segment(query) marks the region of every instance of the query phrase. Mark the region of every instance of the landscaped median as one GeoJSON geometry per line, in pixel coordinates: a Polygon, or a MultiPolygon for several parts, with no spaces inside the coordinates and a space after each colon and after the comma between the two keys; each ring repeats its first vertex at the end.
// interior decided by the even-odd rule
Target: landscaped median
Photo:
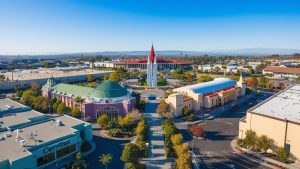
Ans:
{"type": "Polygon", "coordinates": [[[282,147],[278,147],[273,144],[273,141],[266,136],[265,135],[257,136],[257,135],[254,131],[250,130],[248,130],[244,139],[234,139],[231,144],[232,148],[236,151],[240,153],[244,153],[251,158],[258,161],[262,164],[272,168],[280,168],[299,169],[300,165],[299,165],[293,161],[288,152],[282,147]]]}
{"type": "Polygon", "coordinates": [[[176,159],[175,162],[175,167],[178,169],[192,169],[192,157],[190,151],[189,153],[189,148],[188,144],[183,143],[183,137],[181,133],[180,133],[178,129],[171,120],[165,119],[162,123],[165,139],[164,143],[165,145],[165,152],[167,157],[172,157],[176,159]]]}

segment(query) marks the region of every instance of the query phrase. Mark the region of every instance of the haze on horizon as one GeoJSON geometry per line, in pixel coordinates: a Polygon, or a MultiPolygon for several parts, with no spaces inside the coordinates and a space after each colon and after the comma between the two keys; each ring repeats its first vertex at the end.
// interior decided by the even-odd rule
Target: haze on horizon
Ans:
{"type": "Polygon", "coordinates": [[[300,35],[300,1],[290,0],[283,1],[279,0],[254,0],[250,1],[230,0],[226,1],[220,0],[189,0],[185,1],[175,0],[171,2],[156,0],[133,0],[124,2],[120,0],[44,0],[0,0],[0,7],[0,54],[45,54],[113,51],[147,51],[153,41],[156,50],[174,50],[197,51],[224,50],[255,48],[299,49],[300,35]]]}

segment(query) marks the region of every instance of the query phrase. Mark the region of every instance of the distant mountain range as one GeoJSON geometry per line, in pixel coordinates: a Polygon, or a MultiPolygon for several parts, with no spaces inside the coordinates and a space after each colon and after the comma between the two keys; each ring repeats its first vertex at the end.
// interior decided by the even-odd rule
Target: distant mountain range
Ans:
{"type": "MultiPolygon", "coordinates": [[[[300,53],[300,49],[287,49],[267,48],[250,48],[246,49],[224,50],[199,51],[188,51],[174,50],[156,51],[156,55],[159,56],[178,56],[178,57],[187,55],[190,56],[201,56],[205,55],[218,56],[222,56],[226,55],[235,56],[241,55],[242,56],[259,56],[276,55],[274,54],[283,55],[291,55],[296,53],[300,53]]],[[[38,59],[52,58],[56,58],[79,57],[83,57],[87,56],[91,57],[100,55],[105,56],[123,57],[138,56],[147,56],[149,52],[150,51],[105,51],[101,52],[95,52],[77,53],[55,54],[28,55],[0,55],[0,60],[24,59],[33,59],[40,58],[38,59]]]]}

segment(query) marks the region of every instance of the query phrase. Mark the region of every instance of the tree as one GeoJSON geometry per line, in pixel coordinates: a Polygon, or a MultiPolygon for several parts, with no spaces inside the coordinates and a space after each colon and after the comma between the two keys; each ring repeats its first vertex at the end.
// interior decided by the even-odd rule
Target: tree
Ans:
{"type": "Polygon", "coordinates": [[[272,144],[270,139],[265,135],[261,135],[258,139],[257,141],[257,145],[258,149],[263,150],[265,153],[270,147],[271,149],[271,146],[272,144]]]}
{"type": "Polygon", "coordinates": [[[65,113],[69,112],[70,109],[66,106],[64,105],[65,104],[61,102],[57,108],[57,113],[61,114],[65,114],[65,113]]]}
{"type": "Polygon", "coordinates": [[[289,157],[289,152],[285,149],[282,147],[278,147],[276,151],[275,151],[277,158],[283,162],[287,162],[289,157]]]}
{"type": "Polygon", "coordinates": [[[99,117],[98,116],[97,122],[98,124],[104,127],[105,127],[109,124],[110,120],[108,116],[109,115],[104,114],[102,115],[99,117]]]}
{"type": "Polygon", "coordinates": [[[81,114],[81,112],[79,108],[75,107],[73,109],[72,107],[71,115],[74,117],[79,117],[81,114]]]}
{"type": "Polygon", "coordinates": [[[114,72],[110,74],[109,79],[114,81],[119,82],[120,81],[120,77],[119,73],[115,72],[114,72]]]}
{"type": "Polygon", "coordinates": [[[224,72],[224,77],[226,74],[227,66],[226,65],[222,65],[222,68],[224,72]]]}
{"type": "Polygon", "coordinates": [[[160,115],[164,117],[164,114],[168,112],[169,110],[169,105],[167,104],[165,100],[160,100],[159,104],[156,110],[160,115]]]}
{"type": "Polygon", "coordinates": [[[37,95],[41,92],[41,86],[38,82],[34,82],[31,84],[31,88],[33,92],[37,95]]]}
{"type": "Polygon", "coordinates": [[[245,133],[246,136],[245,137],[243,142],[246,147],[247,148],[252,150],[254,149],[257,142],[257,136],[255,131],[251,130],[247,130],[245,133]]]}
{"type": "Polygon", "coordinates": [[[261,72],[266,66],[266,65],[262,63],[262,64],[257,65],[255,69],[257,70],[255,71],[261,72]]]}
{"type": "Polygon", "coordinates": [[[79,151],[76,155],[76,157],[74,163],[72,165],[72,169],[86,169],[88,164],[86,160],[82,158],[80,153],[79,151]]]}
{"type": "Polygon", "coordinates": [[[187,144],[181,144],[177,145],[173,147],[176,152],[178,158],[176,160],[176,165],[178,169],[192,169],[191,160],[191,155],[189,151],[189,148],[187,144]]]}
{"type": "Polygon", "coordinates": [[[125,162],[128,163],[137,163],[139,160],[141,156],[140,155],[140,151],[137,145],[136,145],[132,143],[127,143],[124,147],[123,151],[122,152],[121,158],[120,159],[125,162]]]}
{"type": "Polygon", "coordinates": [[[103,154],[98,158],[100,158],[99,162],[103,165],[107,166],[106,167],[106,169],[107,169],[108,164],[112,161],[113,158],[111,154],[103,154]]]}
{"type": "Polygon", "coordinates": [[[259,78],[258,83],[260,86],[265,87],[267,82],[269,81],[266,79],[267,78],[263,76],[259,78]]]}
{"type": "Polygon", "coordinates": [[[0,74],[0,82],[4,82],[5,80],[5,75],[0,74]]]}
{"type": "Polygon", "coordinates": [[[33,107],[38,111],[45,112],[43,113],[47,112],[48,108],[49,100],[42,96],[38,96],[36,97],[32,97],[31,102],[32,107],[33,107]]]}
{"type": "Polygon", "coordinates": [[[180,134],[176,134],[171,136],[171,140],[173,145],[179,145],[183,143],[183,138],[182,134],[178,133],[180,134]]]}
{"type": "Polygon", "coordinates": [[[90,74],[88,74],[86,78],[87,80],[87,82],[93,82],[94,80],[93,76],[90,74]]]}
{"type": "Polygon", "coordinates": [[[199,137],[203,137],[204,133],[204,131],[200,126],[193,124],[195,125],[192,125],[189,129],[189,130],[193,135],[194,136],[199,137]]]}
{"type": "Polygon", "coordinates": [[[26,105],[32,105],[32,98],[35,97],[36,97],[36,95],[33,90],[29,89],[28,89],[24,91],[21,98],[23,103],[26,105]]]}
{"type": "Polygon", "coordinates": [[[135,120],[137,121],[141,119],[142,115],[138,109],[133,109],[131,113],[130,112],[131,115],[134,119],[135,120]]]}
{"type": "Polygon", "coordinates": [[[182,109],[182,114],[183,116],[187,116],[189,113],[190,112],[188,107],[186,106],[185,105],[182,109]]]}
{"type": "Polygon", "coordinates": [[[132,115],[131,114],[127,114],[124,119],[124,125],[127,127],[131,127],[135,120],[134,119],[132,115]]]}
{"type": "Polygon", "coordinates": [[[269,81],[266,83],[266,88],[270,88],[269,89],[273,87],[273,83],[269,81]]]}
{"type": "Polygon", "coordinates": [[[124,129],[124,127],[126,123],[123,117],[122,116],[118,116],[118,120],[117,118],[118,123],[122,128],[123,131],[124,129]]]}
{"type": "Polygon", "coordinates": [[[57,101],[53,104],[53,111],[54,109],[57,113],[57,109],[60,104],[61,103],[63,103],[59,100],[55,100],[57,101]]]}
{"type": "Polygon", "coordinates": [[[209,76],[205,75],[201,75],[198,79],[198,82],[208,82],[213,80],[214,79],[209,76]]]}
{"type": "Polygon", "coordinates": [[[103,74],[103,80],[108,80],[109,78],[110,77],[106,74],[103,74]]]}

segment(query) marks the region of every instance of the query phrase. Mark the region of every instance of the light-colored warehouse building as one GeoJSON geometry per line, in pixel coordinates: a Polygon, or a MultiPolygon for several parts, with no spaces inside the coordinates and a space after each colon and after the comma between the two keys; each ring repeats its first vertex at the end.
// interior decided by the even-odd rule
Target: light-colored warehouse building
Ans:
{"type": "Polygon", "coordinates": [[[259,104],[248,110],[246,116],[240,120],[239,125],[239,138],[245,138],[245,130],[251,130],[255,131],[259,135],[265,135],[274,140],[274,144],[284,147],[290,152],[290,156],[296,158],[298,161],[300,158],[300,84],[291,86],[282,92],[278,93],[259,104]]]}
{"type": "Polygon", "coordinates": [[[0,169],[50,169],[61,168],[74,160],[76,153],[80,151],[83,142],[92,142],[92,128],[90,124],[66,115],[50,118],[46,115],[33,110],[29,107],[23,105],[9,99],[0,99],[0,169]]]}
{"type": "Polygon", "coordinates": [[[178,88],[173,90],[177,93],[175,93],[170,95],[166,100],[166,101],[170,106],[171,111],[174,116],[182,116],[182,109],[186,106],[189,110],[200,111],[201,108],[210,108],[222,105],[236,99],[241,96],[245,95],[246,85],[243,81],[242,76],[241,76],[239,81],[232,80],[227,78],[215,78],[213,81],[201,83],[193,85],[178,88]]]}

